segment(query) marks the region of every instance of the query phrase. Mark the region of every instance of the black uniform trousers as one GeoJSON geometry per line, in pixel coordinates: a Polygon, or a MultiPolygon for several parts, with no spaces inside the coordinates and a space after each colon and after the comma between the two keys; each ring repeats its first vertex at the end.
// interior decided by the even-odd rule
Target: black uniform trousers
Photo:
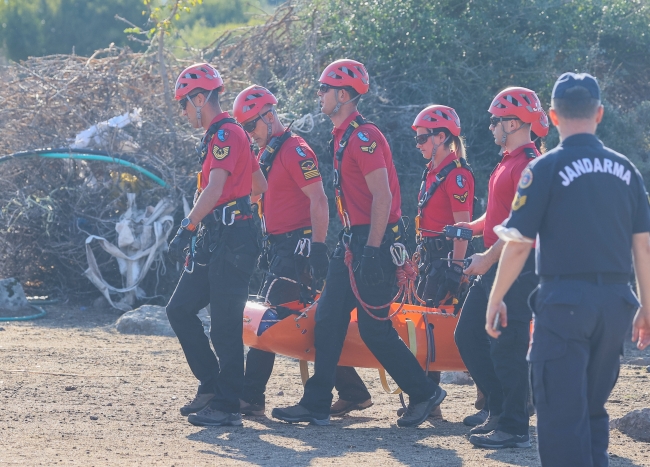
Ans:
{"type": "Polygon", "coordinates": [[[591,283],[584,281],[558,279],[541,283],[536,301],[533,341],[529,355],[534,402],[537,412],[538,447],[542,465],[557,467],[604,467],[608,465],[609,418],[604,406],[617,380],[625,335],[630,326],[634,314],[639,305],[628,284],[591,283]]]}
{"type": "Polygon", "coordinates": [[[493,265],[487,273],[477,278],[471,286],[464,304],[455,333],[455,340],[461,356],[470,374],[481,391],[487,398],[486,407],[492,415],[501,415],[497,430],[516,435],[527,434],[529,425],[528,400],[528,364],[526,359],[530,338],[530,322],[532,314],[528,304],[528,297],[537,286],[538,280],[535,274],[535,257],[532,253],[528,258],[521,273],[504,298],[507,307],[508,319],[508,326],[501,329],[501,335],[496,339],[490,337],[485,330],[487,302],[496,274],[497,264],[493,265]]]}
{"type": "Polygon", "coordinates": [[[205,261],[205,266],[195,265],[193,273],[184,272],[166,308],[169,321],[178,338],[192,372],[200,382],[199,392],[216,394],[209,405],[214,409],[230,413],[238,413],[244,378],[243,313],[248,297],[249,282],[259,251],[253,220],[236,221],[232,226],[219,226],[205,237],[198,262],[205,261]],[[211,324],[209,341],[205,333],[198,312],[210,303],[211,324]],[[210,340],[215,351],[210,348],[210,340]],[[207,250],[208,245],[212,252],[207,250]]]}
{"type": "MultiPolygon", "coordinates": [[[[311,277],[305,277],[302,265],[296,266],[294,254],[300,235],[285,235],[271,236],[271,244],[269,252],[269,271],[266,275],[259,294],[271,305],[278,305],[298,300],[300,296],[300,287],[298,283],[298,275],[303,273],[303,281],[309,282],[311,277]]],[[[250,347],[246,359],[246,364],[244,386],[241,399],[251,404],[264,405],[266,386],[272,373],[275,358],[275,354],[250,347]]],[[[341,399],[356,402],[365,401],[371,397],[363,382],[353,368],[345,367],[337,367],[336,382],[335,386],[341,399]]]]}
{"type": "MultiPolygon", "coordinates": [[[[436,389],[435,383],[428,379],[417,360],[399,337],[390,320],[382,321],[374,319],[362,309],[352,291],[347,267],[344,262],[345,250],[344,243],[340,240],[329,264],[325,288],[320,298],[315,318],[315,363],[313,376],[307,381],[300,405],[318,414],[329,414],[332,397],[332,391],[337,373],[336,369],[348,328],[351,312],[356,306],[360,336],[369,349],[403,391],[409,395],[411,403],[419,403],[431,397],[436,389]]],[[[377,286],[367,286],[359,279],[358,268],[367,238],[368,226],[354,226],[350,245],[354,258],[355,275],[360,295],[366,303],[375,306],[387,303],[393,298],[392,294],[396,268],[391,259],[390,247],[393,242],[393,234],[389,229],[380,248],[381,265],[385,280],[377,286]]],[[[389,307],[379,310],[372,310],[375,315],[381,317],[388,317],[389,307]]]]}

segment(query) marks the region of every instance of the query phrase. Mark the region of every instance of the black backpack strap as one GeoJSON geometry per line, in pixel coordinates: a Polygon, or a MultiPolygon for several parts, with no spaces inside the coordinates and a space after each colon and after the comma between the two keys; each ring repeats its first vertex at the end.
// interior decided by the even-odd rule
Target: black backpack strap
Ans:
{"type": "Polygon", "coordinates": [[[423,174],[421,183],[420,192],[418,198],[418,207],[420,210],[424,208],[435,192],[453,169],[460,168],[466,168],[473,176],[473,172],[470,166],[464,158],[459,158],[442,168],[438,174],[436,174],[435,180],[431,185],[427,191],[426,188],[426,180],[429,170],[427,167],[423,174]]]}
{"type": "Polygon", "coordinates": [[[357,115],[349,124],[339,143],[339,148],[334,152],[334,138],[330,142],[330,151],[332,155],[336,160],[337,164],[333,172],[334,176],[333,184],[335,189],[340,189],[341,175],[341,165],[344,152],[347,146],[347,144],[353,132],[366,123],[376,127],[375,124],[367,120],[360,115],[357,115]]]}
{"type": "Polygon", "coordinates": [[[524,152],[527,158],[530,159],[535,159],[537,156],[536,152],[534,149],[527,147],[529,148],[524,148],[524,152]]]}
{"type": "Polygon", "coordinates": [[[293,134],[288,127],[283,134],[277,137],[273,137],[266,146],[259,160],[260,167],[265,177],[267,178],[272,166],[274,160],[281,147],[293,134]]]}
{"type": "MultiPolygon", "coordinates": [[[[210,142],[214,136],[220,129],[223,125],[227,123],[231,123],[236,125],[241,126],[236,120],[231,117],[226,117],[212,124],[208,129],[202,139],[197,151],[199,154],[199,161],[202,166],[208,153],[208,147],[210,142]]],[[[245,131],[245,133],[248,138],[248,135],[245,131]]]]}

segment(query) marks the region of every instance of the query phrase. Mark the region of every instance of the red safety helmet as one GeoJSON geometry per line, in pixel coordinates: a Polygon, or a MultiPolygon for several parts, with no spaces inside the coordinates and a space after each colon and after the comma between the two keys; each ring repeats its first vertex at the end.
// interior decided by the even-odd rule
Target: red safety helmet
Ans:
{"type": "Polygon", "coordinates": [[[488,110],[492,114],[498,117],[515,116],[525,123],[531,124],[531,130],[538,136],[543,137],[548,134],[549,126],[548,119],[543,109],[540,101],[535,92],[529,89],[521,87],[510,87],[500,92],[493,100],[488,110]]]}
{"type": "Polygon", "coordinates": [[[418,127],[422,127],[432,129],[446,128],[455,136],[459,136],[461,131],[460,122],[459,118],[455,110],[450,107],[442,105],[432,105],[427,107],[418,114],[413,123],[412,128],[414,131],[418,127]]]}
{"type": "Polygon", "coordinates": [[[193,89],[202,89],[210,91],[223,87],[224,83],[218,71],[208,63],[198,63],[186,68],[177,78],[175,86],[175,99],[180,100],[189,94],[193,89]]]}
{"type": "Polygon", "coordinates": [[[319,78],[319,82],[336,87],[342,87],[347,86],[351,87],[360,94],[364,94],[368,92],[369,88],[369,76],[364,65],[357,61],[349,59],[340,59],[328,65],[324,70],[319,78]]]}
{"type": "Polygon", "coordinates": [[[274,95],[264,87],[256,85],[252,85],[238,94],[234,101],[233,108],[233,114],[235,118],[239,123],[243,123],[259,114],[264,106],[268,104],[276,105],[278,102],[274,95]]]}

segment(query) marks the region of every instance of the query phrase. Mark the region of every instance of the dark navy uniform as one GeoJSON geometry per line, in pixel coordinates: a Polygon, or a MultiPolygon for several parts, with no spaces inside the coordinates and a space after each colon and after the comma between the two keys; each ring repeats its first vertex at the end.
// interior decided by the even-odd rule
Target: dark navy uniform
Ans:
{"type": "Polygon", "coordinates": [[[558,147],[532,162],[523,173],[506,227],[516,229],[525,237],[537,239],[536,256],[540,285],[536,299],[533,341],[529,356],[534,400],[538,416],[539,453],[544,466],[606,466],[609,425],[604,405],[617,379],[624,337],[639,304],[629,285],[632,268],[632,234],[650,231],[650,212],[645,187],[640,173],[626,157],[607,148],[593,134],[576,134],[565,139],[558,147]]]}

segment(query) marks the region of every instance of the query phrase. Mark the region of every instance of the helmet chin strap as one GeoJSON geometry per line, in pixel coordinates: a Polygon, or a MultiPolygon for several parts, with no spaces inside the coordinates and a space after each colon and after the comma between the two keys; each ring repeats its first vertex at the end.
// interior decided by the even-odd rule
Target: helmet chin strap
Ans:
{"type": "Polygon", "coordinates": [[[450,139],[451,135],[448,135],[440,144],[439,142],[436,146],[435,142],[434,144],[431,155],[431,159],[432,161],[434,160],[438,150],[440,146],[445,144],[450,139]]]}
{"type": "Polygon", "coordinates": [[[503,124],[505,122],[501,121],[500,122],[503,133],[501,140],[500,146],[501,146],[505,148],[506,142],[508,136],[513,134],[523,128],[523,124],[521,125],[516,129],[511,132],[507,132],[503,124]]]}
{"type": "Polygon", "coordinates": [[[206,105],[210,97],[213,90],[210,90],[206,98],[205,102],[202,106],[198,107],[194,104],[192,100],[188,96],[188,101],[191,103],[194,108],[196,112],[197,117],[198,127],[202,127],[202,118],[201,111],[202,107],[206,105]]]}
{"type": "Polygon", "coordinates": [[[339,95],[335,94],[335,97],[337,104],[333,110],[330,114],[325,114],[329,117],[331,117],[335,115],[340,109],[343,105],[347,104],[356,100],[360,98],[361,94],[360,94],[353,98],[345,102],[341,102],[338,100],[338,96],[339,95]]]}

